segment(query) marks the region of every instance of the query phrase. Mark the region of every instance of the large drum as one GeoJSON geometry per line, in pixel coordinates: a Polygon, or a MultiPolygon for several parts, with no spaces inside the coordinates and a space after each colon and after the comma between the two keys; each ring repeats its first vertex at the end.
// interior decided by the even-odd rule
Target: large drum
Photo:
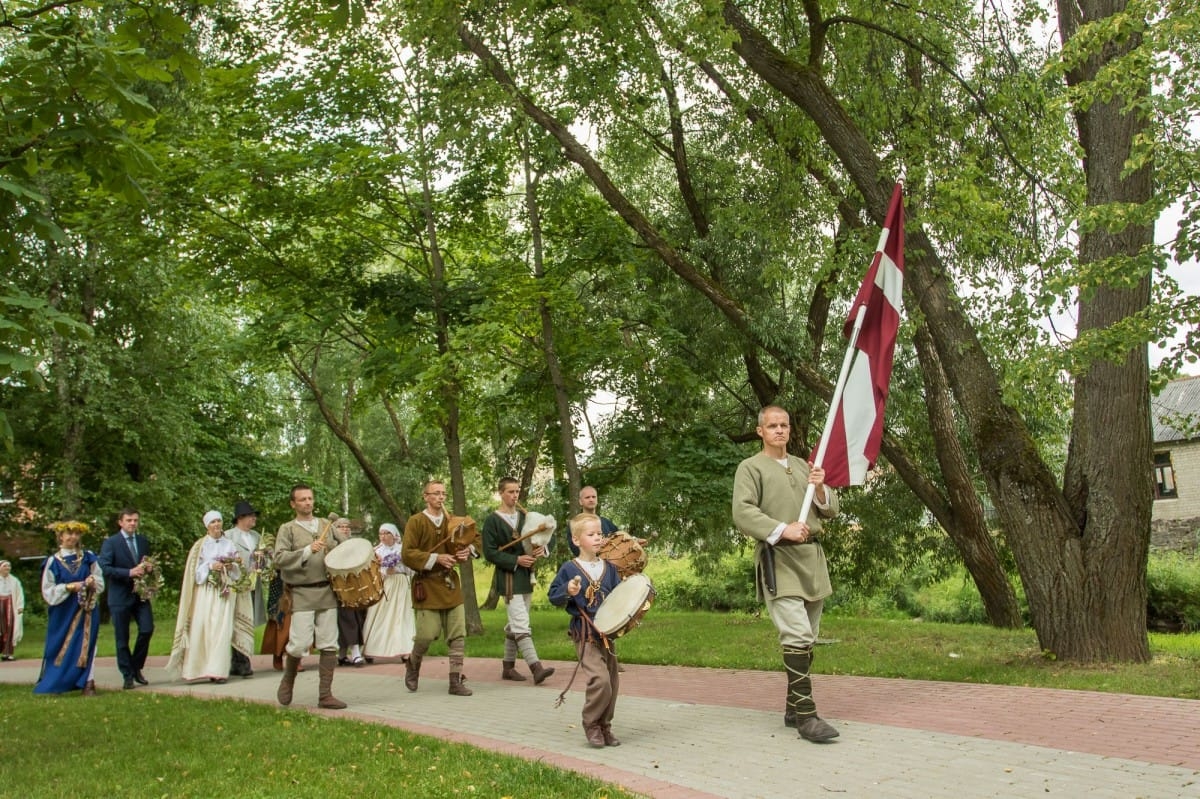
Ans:
{"type": "Polygon", "coordinates": [[[599,632],[609,638],[617,638],[636,628],[653,603],[656,593],[651,581],[645,575],[635,574],[624,580],[605,598],[595,615],[594,625],[599,632]]]}
{"type": "Polygon", "coordinates": [[[379,602],[383,597],[384,583],[378,559],[370,542],[361,538],[352,538],[339,544],[327,553],[324,563],[333,590],[342,606],[355,609],[365,609],[379,602]]]}
{"type": "Polygon", "coordinates": [[[634,574],[640,574],[646,567],[648,558],[643,546],[644,540],[636,538],[625,531],[619,530],[607,537],[597,550],[599,557],[609,561],[615,566],[623,580],[634,574]]]}

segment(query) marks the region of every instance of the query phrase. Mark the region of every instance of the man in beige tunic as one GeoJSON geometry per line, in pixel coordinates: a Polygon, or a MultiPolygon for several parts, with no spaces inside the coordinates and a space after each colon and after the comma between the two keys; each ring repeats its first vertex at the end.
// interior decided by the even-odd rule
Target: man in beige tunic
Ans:
{"type": "Polygon", "coordinates": [[[292,488],[290,503],[297,516],[280,527],[276,536],[274,551],[274,563],[284,582],[292,589],[292,615],[283,676],[277,692],[278,703],[286,706],[292,702],[294,685],[300,660],[314,645],[319,652],[319,708],[342,709],[348,706],[333,696],[331,689],[337,661],[338,638],[336,597],[330,585],[324,563],[326,553],[337,545],[330,521],[313,516],[315,501],[313,490],[308,485],[298,484],[292,488]]]}
{"type": "Polygon", "coordinates": [[[473,693],[464,683],[462,672],[465,656],[466,621],[461,580],[457,567],[472,555],[470,548],[460,547],[449,539],[450,527],[444,506],[446,495],[444,483],[430,480],[424,487],[425,510],[408,518],[403,535],[402,556],[404,564],[416,572],[412,585],[416,622],[416,634],[406,670],[405,684],[409,691],[417,691],[422,660],[432,641],[444,636],[447,644],[449,665],[449,695],[469,696],[473,693]]]}
{"type": "Polygon", "coordinates": [[[810,673],[824,600],[832,591],[826,559],[819,540],[823,520],[835,516],[839,508],[837,494],[824,484],[824,469],[810,467],[804,460],[786,453],[791,430],[788,413],[778,406],[767,406],[759,412],[757,432],[763,443],[761,452],[741,462],[735,475],[732,502],[732,518],[738,530],[756,541],[757,596],[764,600],[769,614],[778,631],[788,678],[785,725],[797,727],[801,738],[819,743],[837,737],[838,731],[817,715],[810,673]],[[805,520],[799,519],[808,484],[815,486],[814,501],[805,520]]]}

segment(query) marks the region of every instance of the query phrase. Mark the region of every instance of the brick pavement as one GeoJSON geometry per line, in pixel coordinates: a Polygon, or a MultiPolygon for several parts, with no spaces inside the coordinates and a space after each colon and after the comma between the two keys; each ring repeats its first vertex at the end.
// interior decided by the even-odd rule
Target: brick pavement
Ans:
{"type": "MultiPolygon", "coordinates": [[[[817,698],[823,714],[843,735],[832,744],[816,745],[801,741],[780,723],[784,681],[782,673],[627,665],[614,729],[624,745],[597,750],[586,747],[579,725],[581,679],[577,679],[562,708],[553,705],[569,679],[572,663],[553,663],[560,671],[543,686],[499,681],[499,662],[469,658],[466,669],[475,697],[447,697],[445,657],[426,659],[420,691],[412,695],[402,687],[402,665],[381,663],[362,669],[339,668],[334,692],[351,706],[335,715],[377,722],[555,765],[622,785],[628,790],[659,799],[756,798],[811,793],[864,797],[1026,797],[1030,795],[1120,797],[1200,797],[1200,702],[1075,691],[816,675],[817,698]],[[514,725],[510,711],[515,701],[526,711],[514,725]]],[[[161,668],[166,658],[153,658],[148,673],[154,690],[208,697],[231,697],[273,704],[277,677],[266,658],[255,658],[256,677],[223,685],[167,683],[161,668]]],[[[0,682],[31,682],[36,678],[37,662],[0,663],[0,682]]],[[[294,708],[303,713],[315,704],[316,669],[300,674],[294,708]]],[[[101,688],[117,689],[121,683],[112,659],[101,659],[96,672],[101,688]]]]}

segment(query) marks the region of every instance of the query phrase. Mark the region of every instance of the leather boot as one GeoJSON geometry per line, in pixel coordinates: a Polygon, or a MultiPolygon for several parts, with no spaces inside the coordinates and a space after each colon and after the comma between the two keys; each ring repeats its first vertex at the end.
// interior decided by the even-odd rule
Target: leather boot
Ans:
{"type": "Polygon", "coordinates": [[[555,673],[555,667],[544,667],[539,660],[530,665],[530,668],[534,678],[535,685],[539,685],[555,673]]]}
{"type": "Polygon", "coordinates": [[[347,707],[346,703],[333,696],[331,690],[333,678],[337,663],[336,653],[321,651],[319,662],[319,697],[318,706],[327,709],[343,709],[347,707]]]}
{"type": "Polygon", "coordinates": [[[449,676],[449,685],[448,694],[458,696],[470,696],[474,694],[464,683],[460,673],[451,673],[449,676]]]}
{"type": "Polygon", "coordinates": [[[97,692],[94,680],[88,680],[86,683],[82,691],[82,696],[89,697],[96,696],[97,692]]]}
{"type": "Polygon", "coordinates": [[[277,699],[280,704],[286,706],[290,705],[293,699],[294,684],[300,659],[287,654],[285,658],[283,676],[277,691],[277,699]]]}
{"type": "Polygon", "coordinates": [[[283,656],[279,655],[274,655],[272,659],[272,666],[274,670],[279,671],[284,671],[283,656]]]}
{"type": "Polygon", "coordinates": [[[606,724],[600,724],[599,726],[605,745],[611,747],[620,746],[621,743],[611,731],[611,726],[606,724]]]}
{"type": "Polygon", "coordinates": [[[593,724],[584,726],[585,735],[589,745],[595,748],[602,748],[606,746],[605,739],[601,728],[599,724],[593,724]]]}
{"type": "Polygon", "coordinates": [[[411,692],[417,691],[421,664],[423,656],[415,654],[410,654],[406,667],[406,671],[404,681],[406,688],[411,692]]]}
{"type": "Polygon", "coordinates": [[[503,661],[502,679],[514,681],[526,681],[526,678],[517,671],[515,667],[515,661],[510,660],[503,661]]]}

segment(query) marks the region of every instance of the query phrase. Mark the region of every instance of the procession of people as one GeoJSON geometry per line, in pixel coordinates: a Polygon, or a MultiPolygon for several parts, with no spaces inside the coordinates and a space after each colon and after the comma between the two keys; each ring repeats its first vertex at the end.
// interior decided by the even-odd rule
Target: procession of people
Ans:
{"type": "MultiPolygon", "coordinates": [[[[190,547],[182,578],[167,678],[225,684],[231,676],[250,678],[256,628],[265,625],[263,649],[282,673],[275,697],[280,705],[292,705],[302,658],[316,652],[319,674],[316,706],[330,710],[348,707],[332,693],[337,666],[365,666],[377,657],[405,664],[404,687],[418,691],[423,660],[434,640],[443,639],[448,653],[449,695],[471,697],[465,674],[466,620],[460,568],[470,559],[483,557],[494,567],[492,589],[507,603],[500,679],[525,683],[516,661],[524,661],[536,686],[556,673],[537,656],[530,619],[539,561],[549,555],[555,520],[520,506],[520,481],[504,476],[497,485],[498,504],[479,530],[473,518],[453,515],[446,509],[446,484],[432,479],[423,486],[424,510],[409,517],[402,534],[394,523],[380,524],[375,545],[357,535],[348,517],[315,515],[315,491],[306,483],[293,486],[288,498],[295,515],[272,536],[255,532],[258,512],[246,499],[235,502],[230,529],[217,509],[203,514],[203,532],[190,547]]],[[[756,590],[778,632],[787,677],[783,721],[804,739],[824,743],[839,734],[817,713],[810,672],[823,603],[832,590],[820,537],[823,520],[838,514],[838,495],[823,483],[823,470],[787,453],[790,422],[786,410],[770,405],[759,413],[757,430],[763,450],[740,464],[733,482],[732,517],[736,529],[756,543],[756,590]],[[809,488],[814,498],[807,519],[798,518],[809,488]]],[[[106,592],[124,689],[149,684],[144,669],[154,624],[151,603],[163,583],[161,571],[139,526],[140,513],[130,506],[118,515],[118,531],[104,539],[99,556],[84,547],[85,524],[65,521],[54,526],[59,547],[43,567],[42,593],[50,612],[44,660],[35,693],[95,692],[94,664],[99,625],[98,595],[106,592]],[[130,627],[136,623],[138,634],[131,647],[130,627]]],[[[614,639],[638,624],[653,600],[653,589],[640,573],[645,564],[644,540],[633,538],[598,513],[597,489],[587,485],[579,493],[581,512],[571,520],[566,543],[572,555],[558,567],[546,598],[570,615],[569,631],[586,684],[581,726],[590,747],[619,746],[613,725],[621,672],[614,639]],[[619,623],[611,629],[604,613],[619,604],[619,623]]],[[[24,597],[7,561],[0,561],[0,657],[10,659],[21,634],[24,597]]]]}

